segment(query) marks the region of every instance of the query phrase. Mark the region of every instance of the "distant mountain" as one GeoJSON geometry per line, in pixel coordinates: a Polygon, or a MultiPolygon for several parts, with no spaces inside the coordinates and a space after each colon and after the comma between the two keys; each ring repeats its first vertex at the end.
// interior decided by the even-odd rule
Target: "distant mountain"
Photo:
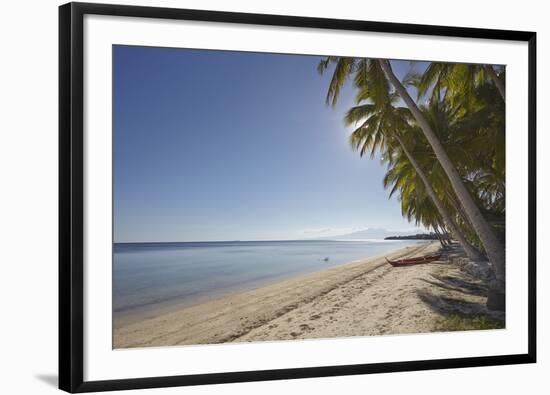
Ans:
{"type": "Polygon", "coordinates": [[[417,229],[409,231],[390,231],[386,229],[380,228],[369,228],[367,229],[353,232],[348,234],[337,236],[329,237],[332,239],[382,239],[393,236],[404,236],[413,235],[426,232],[417,229]]]}

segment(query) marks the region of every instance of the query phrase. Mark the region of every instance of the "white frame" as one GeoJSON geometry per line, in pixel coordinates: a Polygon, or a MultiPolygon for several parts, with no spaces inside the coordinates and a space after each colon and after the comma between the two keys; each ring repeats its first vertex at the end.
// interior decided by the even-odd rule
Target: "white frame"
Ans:
{"type": "Polygon", "coordinates": [[[111,313],[111,251],[112,245],[111,202],[111,60],[113,44],[234,50],[262,52],[345,55],[350,56],[502,64],[506,64],[507,82],[507,227],[515,231],[508,234],[507,262],[528,262],[528,141],[528,46],[527,42],[422,36],[300,28],[90,15],[84,15],[84,215],[84,377],[85,381],[238,371],[290,368],[501,355],[526,353],[528,349],[528,280],[527,265],[507,265],[507,317],[505,330],[327,339],[315,340],[117,350],[112,350],[111,313]]]}

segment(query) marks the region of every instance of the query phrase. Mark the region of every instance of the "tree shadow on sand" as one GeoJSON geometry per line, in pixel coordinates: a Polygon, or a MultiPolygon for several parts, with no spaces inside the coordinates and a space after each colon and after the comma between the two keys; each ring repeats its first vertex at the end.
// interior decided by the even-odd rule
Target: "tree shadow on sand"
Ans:
{"type": "Polygon", "coordinates": [[[485,313],[486,309],[484,303],[475,303],[466,301],[462,299],[449,297],[442,295],[437,295],[425,290],[418,290],[417,294],[421,301],[423,302],[434,311],[439,314],[445,316],[453,314],[470,315],[485,313]]]}
{"type": "Polygon", "coordinates": [[[423,281],[434,286],[442,288],[449,291],[453,291],[461,293],[470,295],[486,297],[488,292],[488,287],[487,285],[474,280],[469,280],[456,277],[431,274],[431,277],[438,281],[433,281],[426,279],[420,279],[423,281]]]}
{"type": "Polygon", "coordinates": [[[488,310],[486,304],[486,300],[489,288],[488,283],[459,270],[456,270],[443,273],[431,273],[429,278],[419,278],[429,286],[426,288],[417,290],[417,295],[421,301],[440,316],[442,322],[446,321],[447,324],[446,329],[457,323],[460,328],[465,325],[460,325],[460,321],[469,321],[473,319],[477,320],[481,319],[497,322],[496,326],[503,327],[506,313],[488,310]]]}
{"type": "Polygon", "coordinates": [[[451,276],[442,276],[431,274],[435,281],[421,279],[432,286],[430,290],[425,289],[417,290],[417,294],[420,300],[428,306],[433,311],[439,314],[443,320],[447,319],[451,319],[455,321],[477,319],[488,319],[497,323],[495,327],[504,327],[505,314],[502,312],[491,311],[487,309],[485,301],[487,296],[488,286],[474,279],[451,276]]]}

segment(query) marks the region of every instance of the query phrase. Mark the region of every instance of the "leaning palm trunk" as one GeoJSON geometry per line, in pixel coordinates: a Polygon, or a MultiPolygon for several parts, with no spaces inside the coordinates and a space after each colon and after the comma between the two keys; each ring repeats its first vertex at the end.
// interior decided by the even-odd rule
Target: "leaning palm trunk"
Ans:
{"type": "Polygon", "coordinates": [[[436,226],[433,226],[433,228],[434,232],[442,247],[442,248],[446,249],[447,247],[447,246],[442,237],[436,226]]]}
{"type": "Polygon", "coordinates": [[[463,208],[458,201],[452,191],[446,189],[445,193],[451,205],[456,211],[459,218],[464,222],[465,226],[470,227],[468,228],[473,229],[473,227],[470,221],[463,208]]]}
{"type": "Polygon", "coordinates": [[[445,228],[444,221],[439,221],[437,225],[443,239],[448,246],[451,246],[452,242],[451,238],[449,236],[449,231],[445,228]]]}
{"type": "Polygon", "coordinates": [[[418,163],[407,148],[400,137],[399,137],[396,132],[395,137],[409,161],[422,181],[430,198],[436,207],[444,221],[446,226],[450,231],[453,237],[463,246],[464,250],[469,258],[474,261],[480,261],[484,258],[474,249],[472,247],[453,220],[447,209],[436,194],[423,170],[420,167],[418,163]]]}
{"type": "Polygon", "coordinates": [[[442,167],[447,175],[452,187],[461,203],[475,231],[482,243],[490,261],[492,262],[495,272],[496,281],[492,282],[487,302],[488,308],[503,310],[505,306],[505,255],[503,246],[495,235],[473,200],[458,173],[447,154],[443,146],[432,129],[427,119],[410,96],[406,89],[392,71],[389,61],[385,60],[379,59],[379,64],[415,118],[425,135],[442,167]]]}
{"type": "Polygon", "coordinates": [[[487,72],[489,76],[497,88],[503,100],[505,100],[505,89],[504,85],[502,81],[498,76],[491,65],[485,65],[484,68],[487,72]]]}
{"type": "MultiPolygon", "coordinates": [[[[474,229],[470,221],[463,208],[458,201],[454,195],[451,191],[446,191],[446,194],[452,206],[457,212],[458,217],[463,221],[463,226],[467,228],[468,232],[474,229]]],[[[470,238],[466,237],[467,240],[471,247],[477,251],[479,251],[479,247],[469,242],[470,238]]],[[[482,252],[479,252],[480,256],[484,256],[482,252]]],[[[459,229],[462,229],[460,226],[459,225],[459,229]]],[[[463,235],[464,231],[462,230],[463,235]]],[[[474,232],[475,234],[475,229],[474,232]]]]}
{"type": "Polygon", "coordinates": [[[436,232],[442,243],[447,248],[451,246],[451,242],[448,236],[448,231],[447,231],[442,223],[442,222],[437,221],[439,222],[435,225],[436,232]]]}
{"type": "MultiPolygon", "coordinates": [[[[453,244],[452,243],[452,240],[450,236],[449,237],[449,232],[445,227],[445,225],[443,221],[440,221],[439,225],[442,232],[443,236],[449,245],[453,244]]],[[[456,221],[453,220],[453,222],[458,231],[460,231],[460,229],[457,225],[456,221]]],[[[467,242],[467,238],[465,237],[463,232],[461,232],[461,233],[463,237],[467,242]]]]}

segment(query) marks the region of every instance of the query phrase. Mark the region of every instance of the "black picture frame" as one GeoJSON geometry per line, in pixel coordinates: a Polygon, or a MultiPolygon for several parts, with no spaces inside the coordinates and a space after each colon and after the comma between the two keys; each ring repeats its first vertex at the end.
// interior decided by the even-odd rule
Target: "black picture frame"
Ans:
{"type": "Polygon", "coordinates": [[[69,3],[59,7],[59,388],[69,392],[85,392],[226,383],[394,372],[530,363],[536,362],[536,68],[536,32],[500,30],[361,21],[288,16],[164,8],[82,3],[69,3]],[[83,18],[87,14],[213,22],[221,22],[289,27],[298,27],[437,36],[528,42],[528,109],[528,186],[528,226],[529,230],[528,257],[528,352],[523,354],[366,364],[204,374],[97,381],[84,381],[83,320],[83,241],[84,231],[83,210],[83,154],[84,150],[83,127],[83,18]]]}

